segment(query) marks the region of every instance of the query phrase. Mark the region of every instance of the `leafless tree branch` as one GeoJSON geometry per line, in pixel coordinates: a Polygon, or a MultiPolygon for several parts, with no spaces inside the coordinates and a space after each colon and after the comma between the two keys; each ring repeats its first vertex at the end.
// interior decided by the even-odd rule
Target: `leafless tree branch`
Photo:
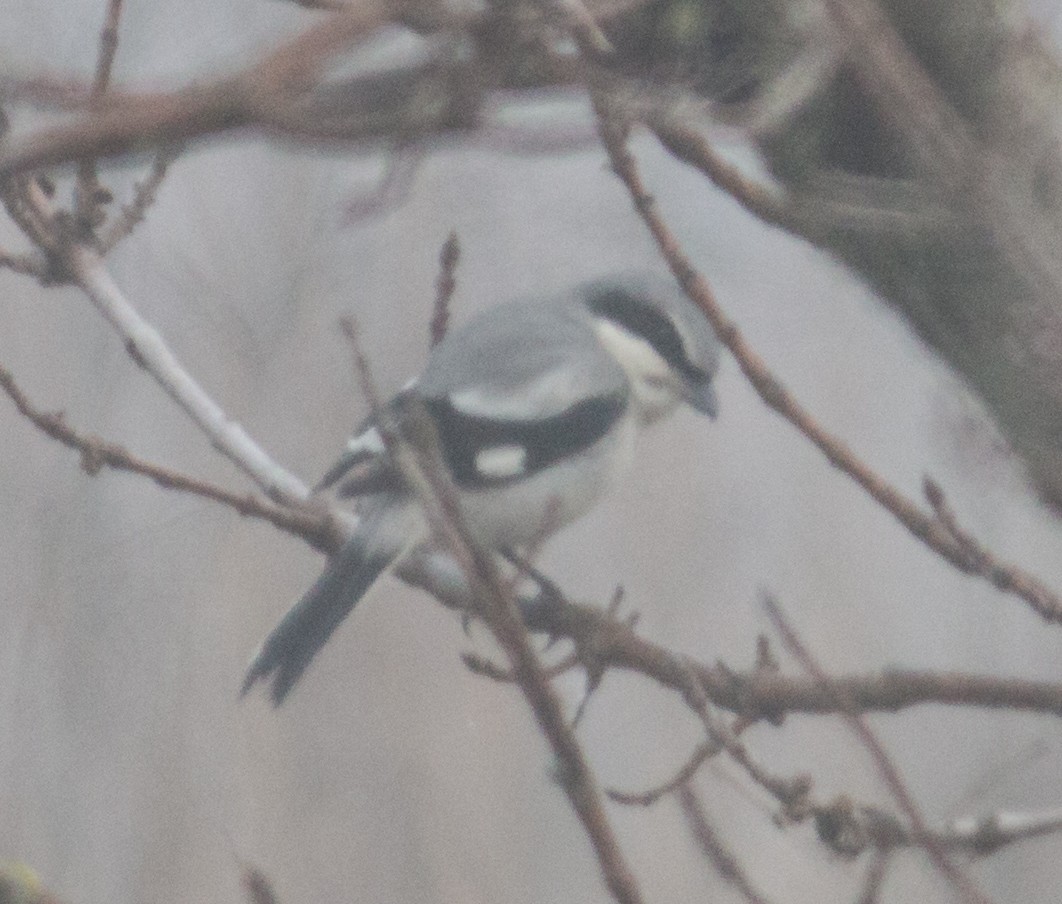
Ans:
{"type": "Polygon", "coordinates": [[[42,277],[46,269],[46,263],[40,255],[32,253],[12,253],[0,249],[0,269],[8,269],[20,274],[38,278],[42,277]]]}
{"type": "Polygon", "coordinates": [[[129,235],[144,218],[148,210],[154,203],[158,192],[173,162],[180,153],[180,147],[161,148],[154,157],[150,171],[143,179],[136,184],[133,197],[129,203],[123,206],[116,217],[103,232],[98,241],[101,255],[105,256],[120,242],[129,235]]]}
{"type": "MultiPolygon", "coordinates": [[[[845,721],[869,753],[881,778],[908,821],[915,836],[919,838],[930,860],[941,874],[951,883],[964,900],[973,904],[989,904],[990,900],[957,865],[929,829],[924,817],[896,767],[881,743],[862,717],[855,703],[845,697],[839,689],[834,688],[838,708],[845,721]]],[[[828,676],[796,634],[776,601],[765,595],[764,603],[770,618],[786,647],[812,676],[826,686],[830,684],[828,676]]]]}
{"type": "Polygon", "coordinates": [[[863,463],[844,442],[824,429],[768,369],[718,303],[707,281],[696,271],[657,209],[626,146],[626,127],[617,121],[605,95],[596,91],[600,130],[613,169],[627,187],[637,211],[645,222],[671,270],[691,299],[698,304],[764,403],[788,420],[824,454],[829,462],[851,478],[901,523],[911,534],[964,573],[984,578],[1001,590],[1021,597],[1041,616],[1052,623],[1062,623],[1062,599],[1041,581],[1014,565],[976,554],[981,551],[962,542],[938,519],[927,514],[863,463]]]}
{"type": "Polygon", "coordinates": [[[735,888],[741,897],[750,904],[767,904],[768,899],[756,890],[736,856],[722,841],[710,823],[696,794],[688,784],[684,784],[679,790],[679,801],[691,832],[702,852],[720,876],[735,888]]]}
{"type": "MultiPolygon", "coordinates": [[[[688,689],[690,668],[711,703],[733,712],[746,719],[775,721],[788,712],[837,713],[837,697],[812,678],[803,678],[760,668],[744,674],[725,666],[696,665],[675,653],[640,636],[630,625],[610,617],[598,607],[569,602],[562,605],[535,606],[524,610],[524,618],[530,629],[575,642],[577,650],[589,646],[595,666],[635,671],[680,694],[688,689]]],[[[1062,716],[1062,684],[966,674],[890,669],[875,675],[835,677],[831,679],[844,699],[852,701],[860,712],[894,712],[925,703],[1010,709],[1062,716]]]]}
{"type": "MultiPolygon", "coordinates": [[[[92,228],[102,225],[105,215],[103,209],[105,203],[110,200],[110,194],[99,181],[95,158],[87,157],[79,161],[75,195],[75,215],[78,222],[92,228]]],[[[96,69],[89,101],[97,101],[105,95],[110,82],[113,64],[118,44],[118,28],[124,0],[109,0],[104,24],[100,35],[96,69]]]]}
{"type": "Polygon", "coordinates": [[[981,815],[958,817],[938,826],[927,826],[919,831],[878,807],[857,805],[844,795],[827,804],[815,806],[814,816],[819,837],[838,853],[848,856],[855,856],[870,848],[882,854],[902,848],[924,847],[928,842],[947,850],[978,856],[992,854],[1003,847],[1029,839],[1062,832],[1062,808],[1026,812],[998,811],[981,815]]]}
{"type": "Polygon", "coordinates": [[[150,479],[161,487],[191,494],[223,504],[242,515],[260,518],[287,532],[305,539],[320,548],[326,548],[331,538],[326,518],[276,503],[256,494],[233,492],[210,482],[184,474],[135,455],[121,446],[94,436],[84,435],[68,425],[63,414],[44,412],[33,404],[18,385],[9,370],[0,365],[0,387],[10,398],[19,412],[48,436],[80,454],[82,470],[93,476],[104,467],[139,474],[150,479]]]}
{"type": "Polygon", "coordinates": [[[144,368],[207,435],[218,450],[255,481],[272,500],[289,504],[303,502],[310,492],[299,479],[278,465],[246,432],[239,424],[231,420],[183,367],[157,331],[139,315],[114,282],[98,254],[84,246],[73,244],[66,251],[64,264],[71,281],[84,291],[97,309],[118,333],[134,361],[144,368]]]}
{"type": "MultiPolygon", "coordinates": [[[[592,843],[604,880],[614,898],[623,904],[638,904],[643,900],[637,880],[621,849],[604,808],[603,798],[592,770],[564,713],[562,704],[534,650],[528,631],[521,618],[511,588],[502,579],[491,556],[480,548],[466,526],[456,496],[440,461],[437,436],[425,409],[411,397],[400,397],[393,408],[383,409],[374,403],[379,430],[407,485],[416,493],[435,536],[458,562],[472,591],[470,601],[505,653],[513,675],[557,759],[556,776],[592,843]]],[[[355,350],[367,392],[376,399],[363,352],[355,350]]],[[[356,343],[356,332],[350,338],[356,343]]]]}
{"type": "Polygon", "coordinates": [[[626,805],[647,807],[656,803],[664,797],[678,791],[688,784],[706,762],[719,754],[723,748],[722,743],[716,739],[703,741],[698,744],[689,758],[675,773],[672,777],[658,785],[643,792],[626,792],[611,788],[606,791],[610,799],[626,805]]]}
{"type": "Polygon", "coordinates": [[[439,272],[436,283],[436,294],[430,326],[430,340],[433,347],[443,339],[449,327],[450,315],[450,303],[456,287],[455,271],[460,257],[460,245],[456,231],[451,231],[440,250],[439,265],[439,272]]]}

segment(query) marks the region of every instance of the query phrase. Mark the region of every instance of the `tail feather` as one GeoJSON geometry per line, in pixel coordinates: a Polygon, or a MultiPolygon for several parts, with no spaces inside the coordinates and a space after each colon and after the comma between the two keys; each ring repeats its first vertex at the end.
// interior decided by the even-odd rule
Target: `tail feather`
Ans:
{"type": "Polygon", "coordinates": [[[280,706],[320,649],[380,574],[395,557],[395,550],[370,549],[362,535],[350,539],[331,560],[323,573],[297,604],[292,607],[263,643],[248,670],[240,692],[242,698],[260,681],[272,681],[269,692],[274,706],[280,706]]]}

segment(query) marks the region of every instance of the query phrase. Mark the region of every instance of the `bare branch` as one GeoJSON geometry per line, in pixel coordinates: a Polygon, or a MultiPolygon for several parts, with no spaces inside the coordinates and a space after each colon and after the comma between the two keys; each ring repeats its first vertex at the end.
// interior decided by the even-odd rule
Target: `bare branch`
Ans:
{"type": "Polygon", "coordinates": [[[64,262],[70,279],[81,288],[104,317],[118,333],[133,360],[146,370],[207,435],[218,450],[258,484],[272,500],[288,504],[296,504],[308,498],[309,491],[299,479],[278,465],[246,432],[240,425],[230,419],[220,407],[182,366],[160,335],[131,305],[114,282],[98,254],[82,245],[72,244],[67,251],[64,262]]]}
{"type": "Polygon", "coordinates": [[[0,366],[0,387],[12,400],[18,411],[48,436],[80,454],[82,470],[93,476],[104,467],[139,474],[152,480],[161,487],[188,493],[226,505],[242,515],[260,518],[287,532],[307,540],[319,548],[326,549],[331,539],[327,518],[277,504],[263,497],[250,493],[238,494],[204,480],[187,475],[137,456],[120,446],[97,437],[82,434],[68,425],[61,413],[47,413],[33,405],[6,368],[0,366]]]}
{"type": "MultiPolygon", "coordinates": [[[[75,195],[75,215],[78,222],[90,228],[98,227],[104,220],[103,205],[111,199],[110,193],[99,182],[95,158],[87,157],[79,161],[75,195]]],[[[96,69],[90,99],[96,101],[106,94],[110,82],[113,63],[118,44],[118,26],[124,0],[109,0],[106,17],[100,35],[96,69]]]]}
{"type": "MultiPolygon", "coordinates": [[[[399,395],[385,408],[380,406],[371,373],[352,321],[348,319],[343,326],[354,349],[356,367],[374,412],[378,431],[410,491],[418,498],[434,537],[454,558],[468,582],[470,610],[484,619],[509,661],[512,677],[522,692],[558,761],[557,776],[594,848],[602,874],[614,898],[623,904],[638,904],[643,900],[633,873],[625,859],[603,807],[603,801],[594,776],[544,668],[536,654],[510,588],[499,574],[493,558],[478,545],[465,523],[455,491],[441,461],[437,434],[423,404],[409,394],[399,395]]],[[[496,669],[489,669],[491,675],[502,674],[496,669]]]]}
{"type": "Polygon", "coordinates": [[[349,0],[318,0],[291,0],[297,5],[310,9],[332,11],[339,11],[350,5],[349,0]]]}
{"type": "Polygon", "coordinates": [[[339,325],[351,348],[355,370],[361,391],[369,405],[374,416],[380,416],[382,403],[367,357],[361,344],[357,324],[353,316],[346,315],[339,318],[339,325]]]}
{"type": "Polygon", "coordinates": [[[590,58],[606,58],[614,52],[612,45],[598,24],[594,16],[587,8],[581,0],[543,0],[542,6],[554,16],[574,37],[585,54],[590,58]]]}
{"type": "Polygon", "coordinates": [[[44,258],[38,253],[27,253],[21,254],[8,252],[0,248],[0,269],[9,269],[14,272],[40,279],[44,276],[47,270],[47,264],[44,258]]]}
{"type": "Polygon", "coordinates": [[[811,810],[810,797],[812,782],[810,775],[803,774],[790,778],[777,775],[755,760],[737,734],[721,719],[711,712],[709,705],[710,701],[696,673],[695,664],[686,657],[679,657],[684,683],[681,689],[685,702],[699,717],[710,742],[720,745],[744,772],[780,804],[784,818],[794,821],[803,820],[811,810]]]}
{"type": "Polygon", "coordinates": [[[884,883],[890,861],[890,857],[887,852],[878,852],[872,859],[864,878],[863,886],[855,904],[876,904],[879,899],[879,893],[884,883]]]}
{"type": "MultiPolygon", "coordinates": [[[[8,140],[0,154],[0,178],[16,172],[58,165],[74,160],[119,155],[182,142],[243,127],[256,127],[281,135],[319,143],[323,140],[408,142],[416,138],[468,128],[476,122],[482,99],[482,73],[479,59],[441,57],[408,68],[367,74],[343,83],[320,83],[328,61],[384,24],[401,23],[426,32],[473,25],[480,15],[449,11],[430,0],[357,0],[280,46],[237,74],[171,92],[137,93],[109,91],[79,117],[8,140]]],[[[70,91],[51,91],[51,95],[68,99],[70,91]]]]}
{"type": "Polygon", "coordinates": [[[712,827],[697,796],[688,783],[679,790],[679,800],[688,825],[702,852],[722,878],[732,885],[749,904],[767,904],[768,899],[757,891],[734,854],[727,848],[712,827]]]}
{"type": "Polygon", "coordinates": [[[689,758],[676,772],[673,777],[655,787],[643,792],[624,792],[617,789],[606,789],[606,793],[610,799],[625,805],[646,807],[651,806],[667,795],[679,790],[686,786],[705,762],[719,754],[723,748],[720,741],[713,739],[699,743],[689,758]]]}
{"type": "Polygon", "coordinates": [[[279,899],[268,876],[259,868],[248,864],[240,863],[241,881],[248,900],[249,904],[279,904],[279,899]]]}
{"type": "Polygon", "coordinates": [[[1024,599],[1040,616],[1053,623],[1062,623],[1062,599],[1041,581],[1014,565],[993,559],[987,571],[984,559],[974,554],[938,519],[927,514],[863,463],[842,440],[827,431],[802,407],[753,350],[718,303],[707,281],[692,265],[658,211],[627,148],[625,128],[615,120],[607,97],[597,90],[595,98],[600,130],[613,169],[626,185],[636,209],[645,222],[674,275],[691,299],[698,304],[763,401],[801,431],[826,457],[829,462],[851,478],[901,523],[910,533],[963,573],[982,577],[1000,589],[1024,599]]]}
{"type": "Polygon", "coordinates": [[[129,235],[144,218],[148,209],[155,201],[159,189],[167,174],[170,165],[180,153],[180,147],[164,147],[157,152],[148,175],[135,186],[133,199],[126,205],[122,207],[118,215],[100,237],[98,242],[101,254],[105,256],[121,241],[129,235]]]}
{"type": "Polygon", "coordinates": [[[381,25],[402,14],[403,4],[389,6],[380,0],[360,0],[279,46],[240,74],[175,92],[99,99],[96,109],[74,122],[43,128],[20,140],[9,139],[0,155],[0,178],[25,169],[46,167],[85,157],[98,158],[166,144],[280,117],[282,103],[298,97],[311,88],[322,66],[333,55],[381,25]]]}
{"type": "Polygon", "coordinates": [[[977,817],[968,817],[951,820],[943,829],[933,830],[936,836],[942,844],[963,848],[977,854],[989,854],[1006,845],[1022,840],[1062,832],[1062,807],[1049,810],[1028,812],[1001,811],[977,817]]]}
{"type": "Polygon", "coordinates": [[[55,226],[55,210],[50,197],[52,186],[45,190],[41,178],[19,175],[7,178],[0,177],[0,201],[13,222],[43,255],[43,271],[39,278],[53,278],[51,257],[58,245],[58,238],[55,226]]]}
{"type": "Polygon", "coordinates": [[[967,673],[890,669],[877,674],[831,677],[833,693],[815,678],[786,675],[760,668],[742,674],[724,665],[712,666],[695,663],[639,636],[631,626],[608,616],[602,609],[580,603],[554,603],[524,609],[524,619],[530,628],[592,648],[595,665],[638,672],[675,691],[687,693],[690,669],[711,702],[746,719],[776,721],[789,712],[826,714],[838,712],[838,693],[862,712],[897,712],[910,707],[930,703],[1016,710],[1062,716],[1062,684],[978,675],[967,673]]]}
{"type": "Polygon", "coordinates": [[[999,811],[978,816],[966,816],[953,819],[942,825],[917,830],[878,807],[854,804],[847,796],[840,796],[829,804],[817,806],[814,811],[816,827],[820,838],[839,854],[855,856],[870,848],[884,854],[900,848],[923,847],[928,843],[975,856],[989,855],[1006,846],[1032,838],[1062,832],[1062,808],[1031,812],[999,811]]]}
{"type": "Polygon", "coordinates": [[[455,273],[460,255],[460,246],[456,231],[451,231],[441,249],[439,261],[439,272],[436,282],[436,294],[430,328],[431,347],[437,345],[444,337],[448,329],[450,317],[450,302],[456,286],[455,273]]]}
{"type": "Polygon", "coordinates": [[[641,117],[664,147],[675,156],[704,173],[714,184],[737,200],[750,212],[764,221],[785,228],[793,228],[793,212],[782,191],[753,181],[715,152],[703,134],[676,117],[668,114],[666,110],[649,110],[641,117]]]}
{"type": "Polygon", "coordinates": [[[807,181],[798,188],[755,181],[742,173],[738,167],[725,160],[712,146],[705,135],[665,109],[632,110],[671,154],[708,177],[710,181],[762,221],[805,236],[813,241],[827,231],[845,229],[873,235],[909,235],[915,229],[957,230],[961,218],[947,203],[942,193],[921,182],[834,174],[807,181]]]}
{"type": "MultiPolygon", "coordinates": [[[[990,900],[954,862],[928,828],[925,819],[897,769],[881,743],[862,717],[855,703],[844,697],[842,692],[834,686],[839,711],[853,732],[870,754],[879,774],[903,813],[932,863],[966,900],[975,904],[987,904],[990,900]]],[[[764,604],[770,618],[788,650],[798,659],[811,676],[828,687],[831,683],[829,677],[798,637],[775,600],[765,594],[764,604]]]]}
{"type": "Polygon", "coordinates": [[[0,73],[0,102],[10,102],[28,105],[48,110],[81,111],[88,105],[92,96],[92,86],[79,76],[56,74],[39,74],[29,78],[19,78],[7,73],[0,73]]]}
{"type": "Polygon", "coordinates": [[[103,95],[109,87],[114,60],[118,44],[118,24],[122,12],[123,0],[109,0],[107,13],[103,27],[100,34],[100,45],[93,85],[93,94],[98,97],[103,95]]]}

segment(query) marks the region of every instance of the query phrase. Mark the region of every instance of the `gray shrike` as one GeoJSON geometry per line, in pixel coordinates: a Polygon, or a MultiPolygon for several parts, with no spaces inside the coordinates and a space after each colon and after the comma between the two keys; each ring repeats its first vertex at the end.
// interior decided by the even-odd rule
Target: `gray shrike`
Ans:
{"type": "MultiPolygon", "coordinates": [[[[484,311],[452,331],[432,350],[422,375],[402,391],[418,397],[436,427],[443,463],[447,466],[466,524],[483,547],[514,553],[585,514],[627,468],[638,431],[672,412],[682,402],[714,418],[717,404],[712,383],[720,346],[704,316],[672,283],[644,276],[589,283],[556,299],[507,303],[484,311]]],[[[331,557],[323,574],[264,641],[249,668],[242,689],[243,695],[259,681],[270,681],[273,705],[280,705],[328,638],[382,573],[429,536],[418,500],[404,486],[370,417],[317,487],[340,499],[354,498],[359,521],[355,534],[331,557]]]]}

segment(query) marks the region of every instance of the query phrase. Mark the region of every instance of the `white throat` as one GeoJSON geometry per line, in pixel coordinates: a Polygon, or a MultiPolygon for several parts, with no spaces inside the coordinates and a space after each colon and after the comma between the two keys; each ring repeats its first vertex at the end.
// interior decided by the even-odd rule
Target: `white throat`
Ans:
{"type": "Polygon", "coordinates": [[[673,371],[666,361],[648,342],[610,320],[597,317],[594,322],[594,329],[600,343],[626,372],[641,419],[645,422],[651,422],[671,412],[680,401],[680,386],[673,371]]]}

